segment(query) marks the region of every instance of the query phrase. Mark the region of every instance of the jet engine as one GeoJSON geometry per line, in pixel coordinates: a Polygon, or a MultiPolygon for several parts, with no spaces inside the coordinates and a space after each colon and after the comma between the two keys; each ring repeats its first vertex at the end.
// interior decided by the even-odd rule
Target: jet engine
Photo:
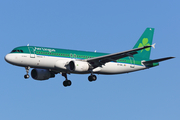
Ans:
{"type": "Polygon", "coordinates": [[[70,61],[68,65],[68,69],[71,71],[80,72],[84,72],[89,70],[89,64],[87,62],[81,61],[70,61]]]}
{"type": "Polygon", "coordinates": [[[34,69],[31,71],[31,75],[33,79],[38,80],[48,80],[50,78],[55,77],[55,74],[51,73],[49,70],[45,69],[34,69]]]}
{"type": "Polygon", "coordinates": [[[85,72],[89,70],[89,66],[88,62],[81,61],[71,60],[72,61],[64,60],[58,60],[55,65],[55,67],[63,70],[67,70],[71,72],[85,72]]]}

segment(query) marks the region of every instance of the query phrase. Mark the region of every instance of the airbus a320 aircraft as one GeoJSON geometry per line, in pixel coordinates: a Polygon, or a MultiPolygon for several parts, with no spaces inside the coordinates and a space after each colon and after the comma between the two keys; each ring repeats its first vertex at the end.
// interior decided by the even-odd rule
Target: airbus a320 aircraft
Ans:
{"type": "Polygon", "coordinates": [[[153,36],[154,32],[154,28],[147,28],[142,35],[133,48],[133,49],[121,52],[110,54],[106,53],[90,52],[73,50],[63,49],[50,48],[46,47],[30,46],[23,46],[14,48],[10,53],[5,56],[5,60],[9,63],[18,66],[25,67],[27,74],[23,78],[29,78],[29,69],[32,68],[31,75],[33,79],[38,80],[46,80],[55,77],[56,74],[61,73],[65,77],[65,81],[62,83],[65,87],[71,85],[71,81],[67,79],[67,75],[72,73],[77,74],[91,74],[88,78],[89,82],[95,81],[97,78],[95,74],[108,74],[106,75],[115,74],[119,74],[132,72],[149,68],[154,67],[159,65],[159,62],[170,59],[175,57],[168,57],[154,60],[150,60],[151,47],[155,47],[155,44],[152,45],[153,36]]]}

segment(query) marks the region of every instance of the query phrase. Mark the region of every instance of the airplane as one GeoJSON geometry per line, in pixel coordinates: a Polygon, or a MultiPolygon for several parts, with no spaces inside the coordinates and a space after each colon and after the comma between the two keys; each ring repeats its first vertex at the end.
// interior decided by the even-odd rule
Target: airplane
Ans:
{"type": "Polygon", "coordinates": [[[24,76],[25,79],[29,78],[29,72],[30,68],[33,68],[31,72],[31,77],[36,80],[47,80],[50,78],[54,78],[56,74],[62,74],[63,77],[65,77],[65,81],[63,83],[64,87],[71,86],[72,82],[67,78],[67,74],[91,74],[88,78],[89,82],[96,81],[97,78],[95,74],[102,74],[106,75],[119,74],[127,73],[137,71],[151,68],[159,65],[159,62],[170,59],[175,57],[167,57],[158,59],[150,60],[151,47],[155,48],[155,44],[152,45],[154,30],[154,28],[146,28],[144,32],[139,39],[133,48],[133,49],[121,52],[113,53],[113,54],[94,52],[81,51],[77,50],[61,49],[45,47],[33,46],[22,46],[14,48],[10,53],[5,56],[5,60],[10,64],[26,68],[26,73],[24,76]]]}

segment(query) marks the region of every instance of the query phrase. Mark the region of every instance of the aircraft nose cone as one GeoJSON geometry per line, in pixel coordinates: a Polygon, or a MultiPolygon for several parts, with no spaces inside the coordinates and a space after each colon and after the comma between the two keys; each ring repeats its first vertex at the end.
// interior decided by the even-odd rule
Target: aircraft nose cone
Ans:
{"type": "Polygon", "coordinates": [[[8,61],[8,54],[4,57],[5,61],[9,62],[8,61]]]}
{"type": "Polygon", "coordinates": [[[7,61],[5,62],[11,63],[12,62],[14,57],[12,56],[14,55],[8,54],[7,54],[4,59],[7,61]]]}

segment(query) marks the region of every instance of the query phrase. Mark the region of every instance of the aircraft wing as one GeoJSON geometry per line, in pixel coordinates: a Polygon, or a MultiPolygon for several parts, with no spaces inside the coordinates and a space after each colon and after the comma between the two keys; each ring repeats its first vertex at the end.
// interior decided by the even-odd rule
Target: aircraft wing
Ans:
{"type": "Polygon", "coordinates": [[[121,52],[110,54],[106,55],[93,58],[86,59],[85,61],[89,62],[92,66],[94,68],[98,67],[99,66],[103,65],[108,62],[115,61],[122,58],[129,56],[133,56],[133,55],[138,53],[137,51],[147,48],[152,47],[152,45],[150,46],[146,46],[142,47],[129,50],[121,52]]]}

